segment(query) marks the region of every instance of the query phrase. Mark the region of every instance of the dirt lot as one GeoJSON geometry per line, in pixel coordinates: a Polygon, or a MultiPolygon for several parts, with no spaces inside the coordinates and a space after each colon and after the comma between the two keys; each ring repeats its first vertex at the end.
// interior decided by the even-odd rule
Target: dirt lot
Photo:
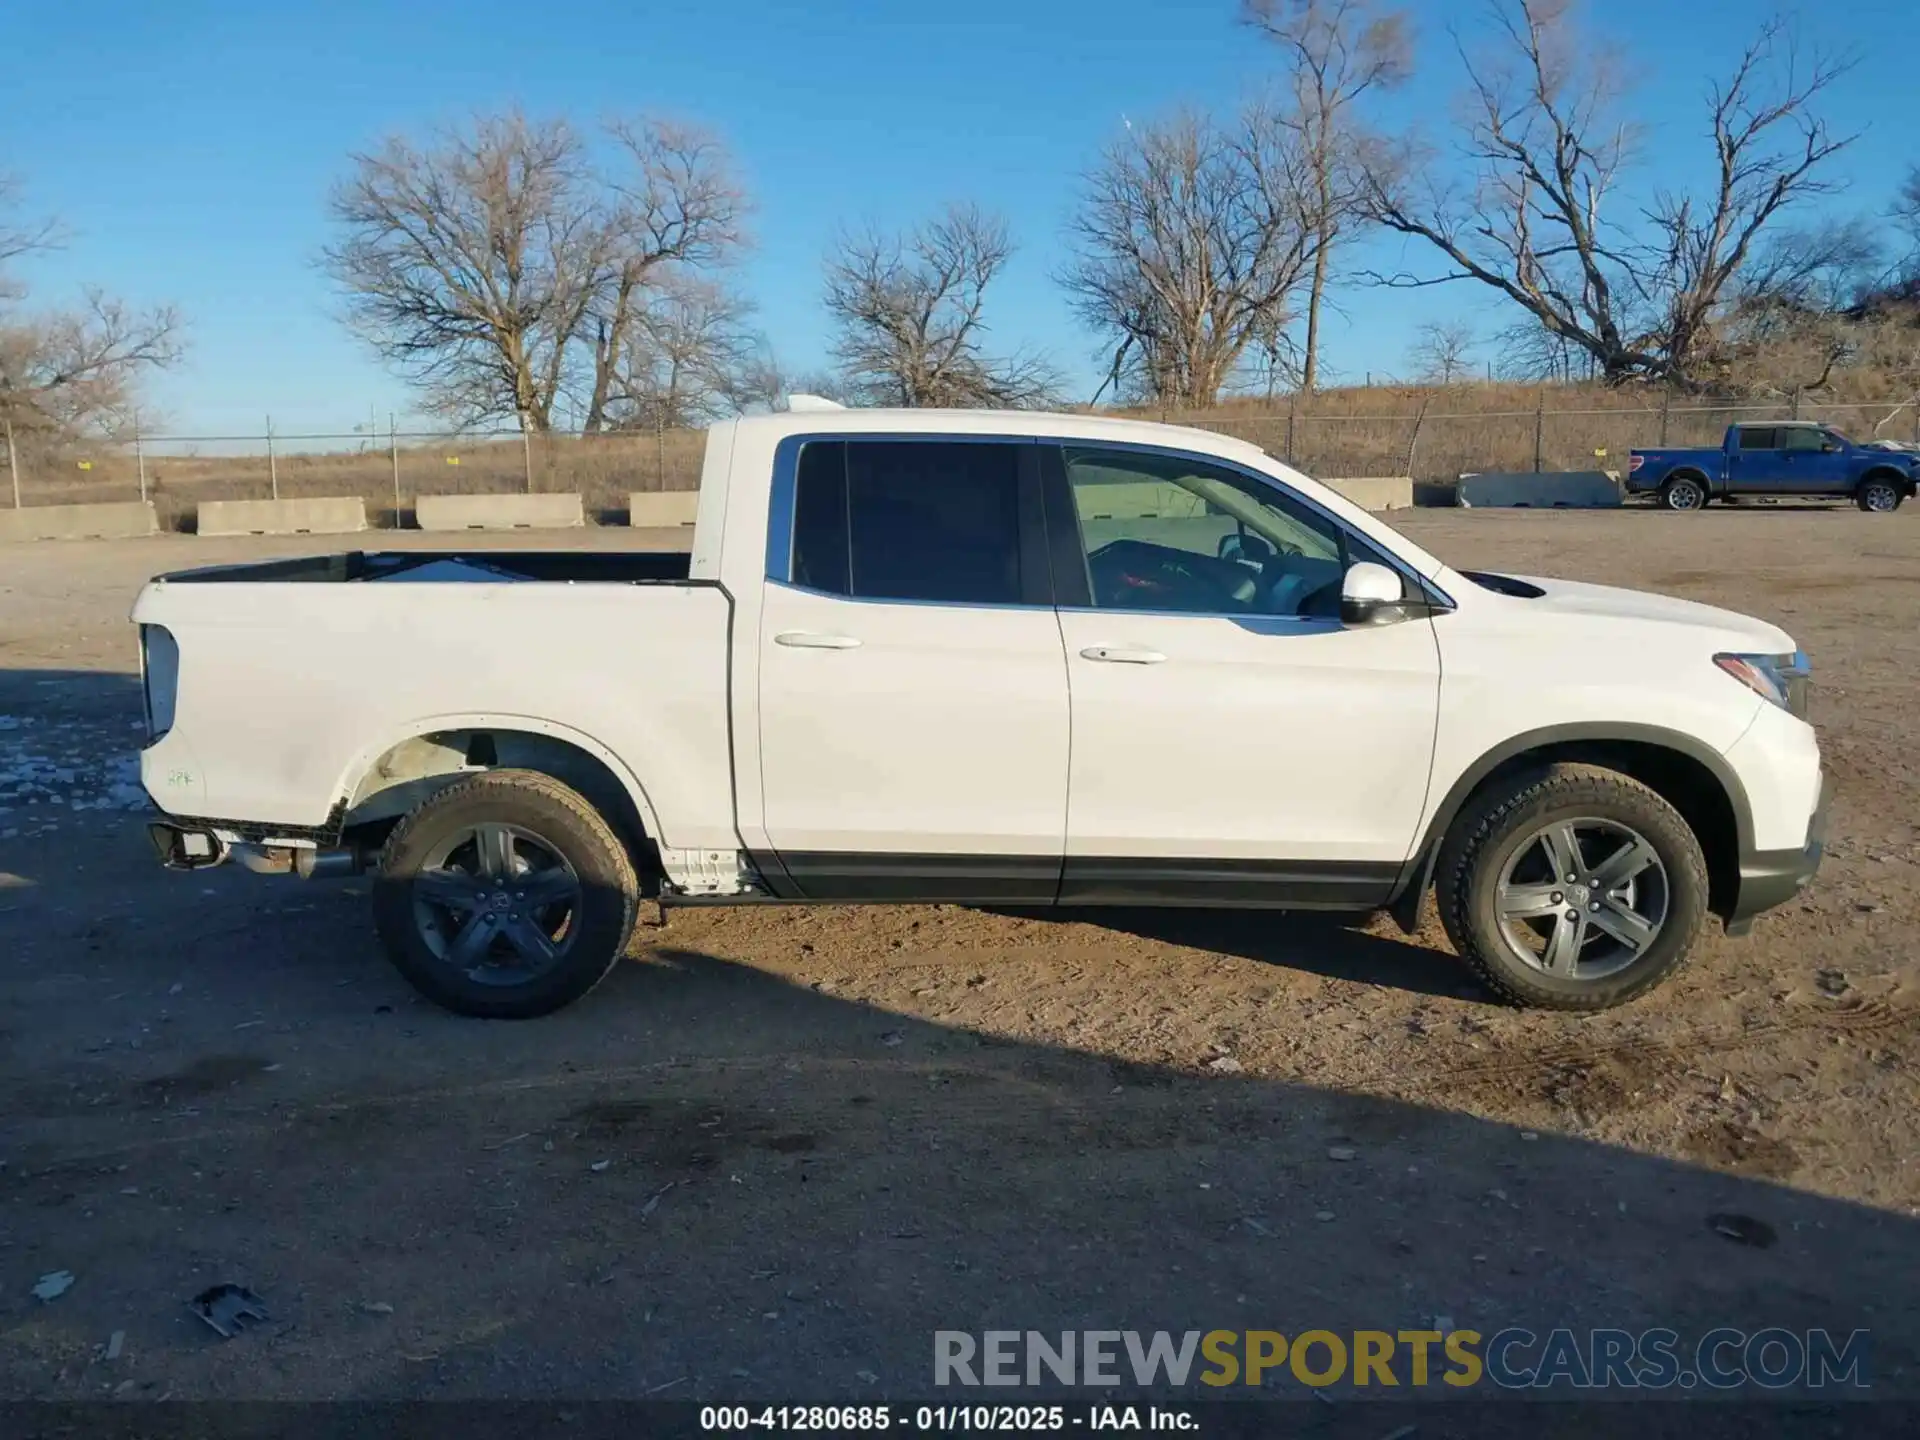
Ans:
{"type": "MultiPolygon", "coordinates": [[[[1629,584],[1726,604],[1780,621],[1815,657],[1817,713],[1837,790],[1830,857],[1814,888],[1738,942],[1713,935],[1683,979],[1631,1008],[1581,1020],[1513,1012],[1472,988],[1436,929],[1411,942],[1382,922],[1179,911],[1028,917],[951,908],[676,912],[589,1001],[543,1023],[487,1025],[418,1004],[374,948],[362,885],[161,873],[137,825],[138,697],[126,608],[146,575],[197,563],[323,548],[314,542],[160,540],[0,549],[0,1398],[925,1397],[935,1329],[1330,1328],[1626,1326],[1871,1329],[1873,1393],[1919,1396],[1920,1100],[1920,768],[1911,739],[1920,694],[1920,515],[1771,510],[1697,515],[1418,512],[1403,527],[1453,562],[1629,584]],[[265,1296],[273,1322],[225,1344],[186,1313],[186,1297],[229,1279],[265,1296]],[[75,1283],[50,1304],[28,1294],[38,1277],[65,1269],[75,1283]],[[1760,1221],[1757,1245],[1716,1232],[1709,1215],[1760,1221]]],[[[595,545],[645,543],[621,532],[588,533],[595,545]]]]}

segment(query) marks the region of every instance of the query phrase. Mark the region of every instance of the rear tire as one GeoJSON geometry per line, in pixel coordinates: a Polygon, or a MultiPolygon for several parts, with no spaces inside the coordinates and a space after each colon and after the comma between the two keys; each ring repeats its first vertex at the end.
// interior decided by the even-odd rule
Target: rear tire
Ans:
{"type": "Polygon", "coordinates": [[[455,784],[432,796],[397,825],[382,848],[374,896],[375,925],[392,962],[420,993],[454,1013],[483,1018],[530,1019],[560,1009],[591,991],[622,957],[634,926],[639,886],[628,851],[604,817],[578,793],[550,776],[525,770],[495,770],[455,784]]]}
{"type": "Polygon", "coordinates": [[[1497,781],[1468,802],[1442,844],[1435,880],[1442,924],[1463,961],[1489,989],[1522,1006],[1588,1012],[1626,1003],[1658,985],[1684,967],[1701,929],[1708,900],[1708,870],[1698,840],[1679,813],[1652,789],[1618,772],[1588,765],[1560,764],[1497,781]]]}
{"type": "Polygon", "coordinates": [[[1872,513],[1892,513],[1899,508],[1905,497],[1899,484],[1891,479],[1875,476],[1862,481],[1856,493],[1855,499],[1859,510],[1872,513]]]}
{"type": "Polygon", "coordinates": [[[1708,497],[1705,485],[1694,476],[1682,475],[1668,479],[1662,486],[1659,495],[1661,506],[1669,511],[1684,512],[1697,511],[1706,505],[1708,497]]]}

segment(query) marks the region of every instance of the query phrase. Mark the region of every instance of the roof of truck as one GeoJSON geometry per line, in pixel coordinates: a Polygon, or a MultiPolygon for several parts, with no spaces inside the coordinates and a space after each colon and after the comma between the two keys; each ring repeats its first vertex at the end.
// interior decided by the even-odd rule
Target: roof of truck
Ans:
{"type": "Polygon", "coordinates": [[[864,433],[1022,435],[1042,435],[1049,438],[1176,446],[1224,455],[1265,454],[1256,444],[1212,430],[1103,415],[1019,410],[849,408],[812,410],[747,417],[732,422],[743,429],[778,435],[864,433]]]}

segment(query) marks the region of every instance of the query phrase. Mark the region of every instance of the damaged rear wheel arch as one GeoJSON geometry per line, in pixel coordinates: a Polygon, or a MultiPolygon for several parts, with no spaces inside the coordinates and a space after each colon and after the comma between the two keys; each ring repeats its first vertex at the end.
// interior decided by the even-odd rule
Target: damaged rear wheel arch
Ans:
{"type": "Polygon", "coordinates": [[[659,856],[635,790],[607,760],[584,745],[559,735],[510,727],[474,725],[416,733],[395,742],[364,767],[348,793],[343,831],[358,843],[377,848],[400,820],[449,786],[492,770],[522,770],[547,775],[580,794],[599,811],[622,841],[643,884],[653,885],[661,873],[659,856]]]}

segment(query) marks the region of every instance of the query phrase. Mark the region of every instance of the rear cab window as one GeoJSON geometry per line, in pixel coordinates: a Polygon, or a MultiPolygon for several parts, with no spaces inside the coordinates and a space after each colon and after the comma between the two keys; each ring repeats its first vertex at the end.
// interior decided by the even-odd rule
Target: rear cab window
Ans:
{"type": "Polygon", "coordinates": [[[1023,560],[1022,509],[1021,452],[1022,444],[997,442],[855,439],[806,442],[797,461],[791,583],[855,599],[986,605],[1029,604],[1034,595],[1031,563],[1023,560]]]}

